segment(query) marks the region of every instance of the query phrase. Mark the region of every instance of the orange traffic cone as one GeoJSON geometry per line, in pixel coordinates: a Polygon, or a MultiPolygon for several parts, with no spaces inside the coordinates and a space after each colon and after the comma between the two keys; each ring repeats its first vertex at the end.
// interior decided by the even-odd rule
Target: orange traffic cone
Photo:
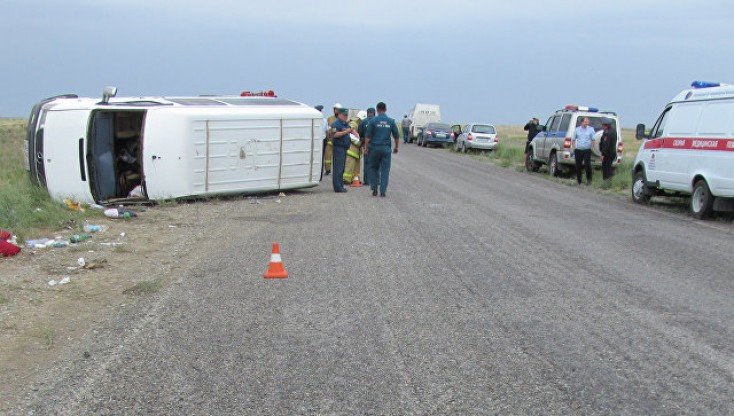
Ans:
{"type": "Polygon", "coordinates": [[[273,243],[271,258],[266,271],[263,277],[267,279],[276,278],[287,278],[288,274],[283,265],[280,252],[279,243],[273,243]]]}
{"type": "Polygon", "coordinates": [[[352,182],[350,186],[353,187],[361,187],[362,185],[362,184],[359,179],[359,177],[355,175],[352,182]]]}

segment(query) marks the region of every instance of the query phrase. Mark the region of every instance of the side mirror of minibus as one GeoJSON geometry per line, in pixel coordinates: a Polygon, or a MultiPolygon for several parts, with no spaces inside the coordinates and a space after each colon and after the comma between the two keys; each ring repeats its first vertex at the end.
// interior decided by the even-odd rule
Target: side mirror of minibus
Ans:
{"type": "Polygon", "coordinates": [[[645,134],[645,125],[643,124],[638,124],[636,127],[636,134],[635,136],[637,140],[641,140],[647,138],[645,134]]]}

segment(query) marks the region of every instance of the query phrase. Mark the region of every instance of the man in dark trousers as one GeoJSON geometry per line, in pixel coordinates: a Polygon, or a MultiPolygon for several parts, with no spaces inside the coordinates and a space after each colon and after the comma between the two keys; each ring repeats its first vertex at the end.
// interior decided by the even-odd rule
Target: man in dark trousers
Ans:
{"type": "Polygon", "coordinates": [[[361,121],[358,127],[358,133],[361,138],[363,138],[362,143],[362,153],[364,161],[364,170],[363,185],[369,185],[370,183],[371,169],[369,163],[369,159],[367,156],[366,144],[364,138],[366,135],[366,130],[369,123],[375,116],[375,108],[369,108],[366,113],[367,115],[365,119],[361,121]]]}
{"type": "Polygon", "coordinates": [[[612,167],[617,157],[617,132],[612,126],[613,123],[611,119],[606,118],[602,120],[602,125],[603,131],[599,145],[602,161],[602,172],[604,180],[609,180],[613,175],[613,171],[612,167]]]}
{"type": "Polygon", "coordinates": [[[332,136],[333,150],[333,174],[332,179],[334,192],[341,193],[347,192],[344,186],[343,179],[347,154],[347,151],[351,144],[349,135],[355,130],[347,123],[348,113],[348,108],[339,108],[337,118],[331,125],[333,132],[332,136]]]}
{"type": "Polygon", "coordinates": [[[525,150],[525,161],[526,163],[529,156],[530,150],[530,144],[534,137],[538,134],[539,130],[539,118],[533,118],[524,126],[524,130],[528,132],[526,145],[525,150]]]}
{"type": "Polygon", "coordinates": [[[376,105],[377,112],[377,116],[373,118],[367,127],[366,134],[366,153],[370,161],[371,171],[369,179],[373,197],[377,195],[379,183],[380,196],[385,198],[389,179],[389,173],[391,164],[391,136],[394,140],[394,147],[392,153],[398,153],[399,139],[399,134],[398,129],[394,120],[386,115],[386,105],[383,101],[376,105]]]}

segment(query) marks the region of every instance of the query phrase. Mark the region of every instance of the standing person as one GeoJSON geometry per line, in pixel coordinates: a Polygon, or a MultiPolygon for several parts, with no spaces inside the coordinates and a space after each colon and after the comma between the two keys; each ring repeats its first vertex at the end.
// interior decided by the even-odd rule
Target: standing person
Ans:
{"type": "MultiPolygon", "coordinates": [[[[322,142],[322,166],[324,166],[325,156],[327,145],[329,130],[329,126],[326,116],[325,118],[322,113],[322,131],[324,135],[322,142]]],[[[320,112],[324,111],[323,110],[323,105],[316,105],[314,108],[320,112]]]]}
{"type": "Polygon", "coordinates": [[[339,108],[337,118],[331,125],[332,132],[333,168],[333,173],[332,180],[334,192],[341,193],[347,192],[344,186],[343,179],[347,154],[347,151],[351,145],[350,136],[354,129],[350,127],[347,120],[348,116],[348,108],[339,108]]]}
{"type": "Polygon", "coordinates": [[[539,118],[532,118],[524,127],[524,131],[528,132],[526,145],[525,148],[525,162],[527,165],[527,160],[530,154],[530,144],[535,136],[539,133],[539,118]]]}
{"type": "Polygon", "coordinates": [[[386,104],[383,102],[379,102],[376,107],[377,111],[377,116],[373,118],[366,128],[366,149],[370,163],[371,170],[370,177],[370,184],[373,196],[377,195],[379,183],[380,196],[385,197],[389,179],[389,174],[391,163],[391,136],[394,140],[395,147],[392,152],[398,154],[399,138],[399,133],[395,121],[386,115],[386,104]]]}
{"type": "Polygon", "coordinates": [[[602,161],[602,171],[604,181],[611,179],[613,172],[612,166],[617,157],[617,132],[612,126],[612,120],[605,117],[602,121],[603,132],[600,141],[599,145],[602,161]]]}
{"type": "Polygon", "coordinates": [[[332,124],[337,120],[338,113],[341,108],[342,110],[342,104],[336,103],[333,107],[334,114],[327,119],[327,125],[329,128],[327,132],[326,140],[326,144],[324,150],[324,163],[325,175],[329,175],[332,169],[333,149],[332,136],[333,132],[331,128],[332,124]]]}
{"type": "Polygon", "coordinates": [[[401,126],[402,124],[403,138],[403,143],[407,143],[409,141],[410,129],[412,122],[408,117],[407,115],[404,115],[404,119],[402,121],[401,126]]]}
{"type": "Polygon", "coordinates": [[[591,153],[592,142],[594,141],[595,129],[589,125],[589,117],[584,117],[581,125],[574,130],[573,141],[575,157],[576,174],[578,185],[581,185],[582,179],[581,166],[584,165],[586,174],[586,186],[590,185],[592,180],[591,153]]]}
{"type": "Polygon", "coordinates": [[[366,136],[366,130],[369,123],[375,116],[375,108],[369,108],[366,113],[367,114],[366,119],[362,120],[358,128],[358,133],[362,140],[362,158],[364,161],[364,176],[363,181],[364,185],[369,185],[370,182],[371,170],[369,163],[369,159],[367,156],[367,149],[366,144],[364,139],[366,136]]]}
{"type": "Polygon", "coordinates": [[[363,142],[358,133],[358,128],[362,120],[366,118],[366,111],[361,110],[357,112],[356,117],[349,119],[348,123],[353,132],[350,136],[351,144],[347,152],[346,162],[344,176],[344,183],[347,184],[356,186],[355,179],[359,179],[360,173],[360,168],[362,156],[360,150],[363,142]]]}

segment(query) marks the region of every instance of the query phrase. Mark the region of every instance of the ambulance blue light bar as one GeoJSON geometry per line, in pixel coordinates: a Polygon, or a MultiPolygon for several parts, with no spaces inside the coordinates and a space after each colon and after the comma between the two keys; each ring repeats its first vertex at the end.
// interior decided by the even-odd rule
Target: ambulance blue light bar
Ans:
{"type": "Polygon", "coordinates": [[[593,112],[597,112],[600,111],[596,108],[583,106],[573,105],[568,105],[564,106],[564,110],[577,111],[593,112]]]}
{"type": "Polygon", "coordinates": [[[695,89],[704,88],[718,87],[722,85],[721,84],[717,82],[697,81],[693,81],[691,85],[692,88],[697,88],[695,89]]]}

